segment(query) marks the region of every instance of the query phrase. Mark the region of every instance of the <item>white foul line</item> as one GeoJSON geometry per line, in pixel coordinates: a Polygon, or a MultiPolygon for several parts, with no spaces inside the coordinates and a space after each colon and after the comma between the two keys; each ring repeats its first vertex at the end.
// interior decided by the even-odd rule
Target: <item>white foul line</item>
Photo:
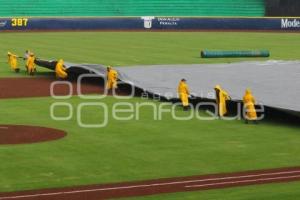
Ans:
{"type": "MultiPolygon", "coordinates": [[[[160,183],[147,184],[128,186],[112,187],[108,188],[90,189],[86,189],[69,191],[61,192],[43,193],[28,195],[22,195],[7,197],[0,197],[0,200],[15,199],[46,196],[52,196],[68,194],[73,194],[91,192],[103,191],[116,190],[129,189],[138,188],[142,188],[158,186],[174,185],[181,184],[192,183],[209,181],[228,180],[233,179],[248,178],[264,176],[277,175],[300,173],[300,170],[296,171],[277,172],[271,173],[265,173],[249,175],[235,176],[226,177],[218,178],[198,179],[199,180],[181,181],[170,182],[160,183]]],[[[215,183],[211,185],[217,185],[221,183],[219,183],[215,183]]],[[[189,186],[184,186],[187,187],[189,186]]]]}
{"type": "Polygon", "coordinates": [[[196,185],[184,186],[187,188],[198,188],[212,186],[225,185],[229,184],[246,183],[257,182],[261,181],[278,180],[294,178],[298,178],[299,177],[300,179],[300,175],[295,175],[297,176],[288,176],[272,178],[265,178],[250,180],[234,181],[225,182],[217,183],[208,184],[196,185]]]}

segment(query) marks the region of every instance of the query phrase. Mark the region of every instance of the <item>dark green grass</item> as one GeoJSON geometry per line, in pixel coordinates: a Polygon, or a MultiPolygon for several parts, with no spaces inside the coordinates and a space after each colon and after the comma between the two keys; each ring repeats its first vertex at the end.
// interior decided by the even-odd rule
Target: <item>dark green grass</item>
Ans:
{"type": "MultiPolygon", "coordinates": [[[[92,129],[80,128],[77,124],[75,116],[70,121],[60,122],[54,121],[50,118],[49,107],[55,101],[50,98],[18,99],[0,100],[0,110],[6,114],[1,116],[0,124],[19,124],[38,125],[62,129],[68,131],[68,136],[62,140],[45,143],[26,145],[0,146],[0,191],[13,191],[17,190],[78,185],[158,178],[195,175],[222,172],[231,172],[244,170],[293,166],[300,165],[300,140],[299,127],[281,123],[263,122],[259,125],[246,125],[241,121],[225,121],[221,120],[207,121],[200,121],[195,118],[188,121],[176,121],[168,114],[163,114],[163,120],[153,120],[151,107],[144,107],[141,111],[141,120],[122,121],[112,120],[112,106],[120,100],[109,97],[98,102],[106,103],[109,107],[109,125],[104,128],[92,129]]],[[[83,121],[89,123],[103,121],[103,111],[95,108],[91,108],[83,111],[83,121]]],[[[73,105],[75,110],[78,104],[84,101],[77,97],[67,101],[73,105]]],[[[146,102],[135,98],[127,101],[131,103],[146,102]]],[[[189,114],[178,109],[175,113],[181,116],[189,114]]],[[[64,108],[56,115],[66,115],[64,108]]]]}
{"type": "Polygon", "coordinates": [[[78,32],[74,33],[71,32],[67,33],[6,33],[0,35],[0,52],[1,56],[0,61],[0,76],[12,76],[13,74],[8,72],[6,66],[6,51],[12,51],[22,56],[27,48],[36,53],[37,57],[48,59],[57,59],[62,58],[69,62],[88,63],[96,63],[117,66],[122,66],[144,64],[176,64],[207,63],[236,62],[246,60],[266,60],[266,58],[236,58],[214,59],[200,59],[200,51],[204,49],[215,50],[245,50],[268,49],[271,53],[270,59],[274,59],[295,60],[299,58],[300,34],[294,33],[225,33],[202,32],[190,33],[179,32],[175,33],[131,32],[78,32]]]}

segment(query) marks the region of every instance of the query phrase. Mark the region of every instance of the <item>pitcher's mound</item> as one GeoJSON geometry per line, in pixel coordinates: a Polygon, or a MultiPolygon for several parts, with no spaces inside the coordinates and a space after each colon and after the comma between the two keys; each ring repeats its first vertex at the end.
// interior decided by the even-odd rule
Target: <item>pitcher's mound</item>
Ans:
{"type": "Polygon", "coordinates": [[[32,126],[16,125],[0,125],[0,145],[7,144],[24,144],[41,142],[55,140],[62,138],[66,136],[66,132],[60,130],[49,128],[32,126]]]}

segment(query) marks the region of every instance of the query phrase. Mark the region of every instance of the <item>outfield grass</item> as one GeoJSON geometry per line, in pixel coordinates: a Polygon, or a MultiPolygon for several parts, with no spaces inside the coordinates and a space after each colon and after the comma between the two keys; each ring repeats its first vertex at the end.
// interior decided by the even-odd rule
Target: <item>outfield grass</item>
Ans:
{"type": "MultiPolygon", "coordinates": [[[[230,172],[254,169],[271,168],[300,165],[300,140],[299,127],[286,124],[263,122],[259,125],[246,125],[240,121],[225,121],[221,120],[207,121],[201,121],[194,119],[187,121],[179,121],[172,119],[171,114],[163,114],[163,120],[154,121],[151,107],[142,107],[140,120],[122,121],[114,120],[109,112],[109,124],[106,128],[92,129],[80,128],[77,124],[75,117],[65,122],[58,122],[50,119],[49,108],[54,99],[48,98],[34,98],[32,99],[13,99],[0,101],[0,110],[6,115],[0,118],[0,124],[21,124],[38,125],[62,129],[68,132],[68,137],[58,141],[28,145],[0,146],[0,191],[10,191],[49,187],[53,187],[134,180],[138,180],[167,177],[184,176],[222,172],[230,172]]],[[[98,122],[103,120],[103,111],[91,107],[83,112],[83,122],[98,122]]],[[[110,97],[100,101],[106,103],[111,111],[113,104],[120,101],[110,97]]],[[[75,107],[84,100],[74,97],[69,102],[75,107]]],[[[134,103],[147,101],[134,98],[128,101],[134,103]]],[[[178,109],[176,113],[180,115],[188,115],[178,109]]],[[[64,115],[64,108],[56,114],[64,115]]]]}
{"type": "Polygon", "coordinates": [[[276,59],[295,60],[299,59],[300,34],[294,33],[223,33],[203,32],[189,33],[179,32],[175,33],[131,32],[75,32],[63,33],[6,33],[0,35],[0,54],[2,55],[0,59],[0,76],[12,76],[14,74],[7,71],[6,64],[6,52],[11,51],[22,56],[27,48],[36,53],[37,57],[48,59],[57,59],[62,58],[69,62],[88,63],[94,63],[117,66],[122,66],[144,64],[178,64],[236,62],[246,60],[266,60],[266,58],[248,58],[204,59],[200,59],[200,50],[206,49],[215,50],[245,50],[268,49],[271,53],[270,59],[276,59]]]}

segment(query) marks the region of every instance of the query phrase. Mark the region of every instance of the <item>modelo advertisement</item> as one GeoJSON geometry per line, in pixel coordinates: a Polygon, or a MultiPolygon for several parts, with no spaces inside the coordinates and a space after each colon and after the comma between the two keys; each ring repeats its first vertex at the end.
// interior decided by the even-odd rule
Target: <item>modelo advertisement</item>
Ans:
{"type": "Polygon", "coordinates": [[[20,18],[0,18],[0,31],[11,31],[36,30],[38,31],[57,30],[61,31],[66,30],[196,30],[248,30],[293,31],[300,31],[300,18],[226,18],[182,17],[163,17],[146,16],[142,17],[113,17],[105,18],[107,17],[91,18],[20,18]]]}

